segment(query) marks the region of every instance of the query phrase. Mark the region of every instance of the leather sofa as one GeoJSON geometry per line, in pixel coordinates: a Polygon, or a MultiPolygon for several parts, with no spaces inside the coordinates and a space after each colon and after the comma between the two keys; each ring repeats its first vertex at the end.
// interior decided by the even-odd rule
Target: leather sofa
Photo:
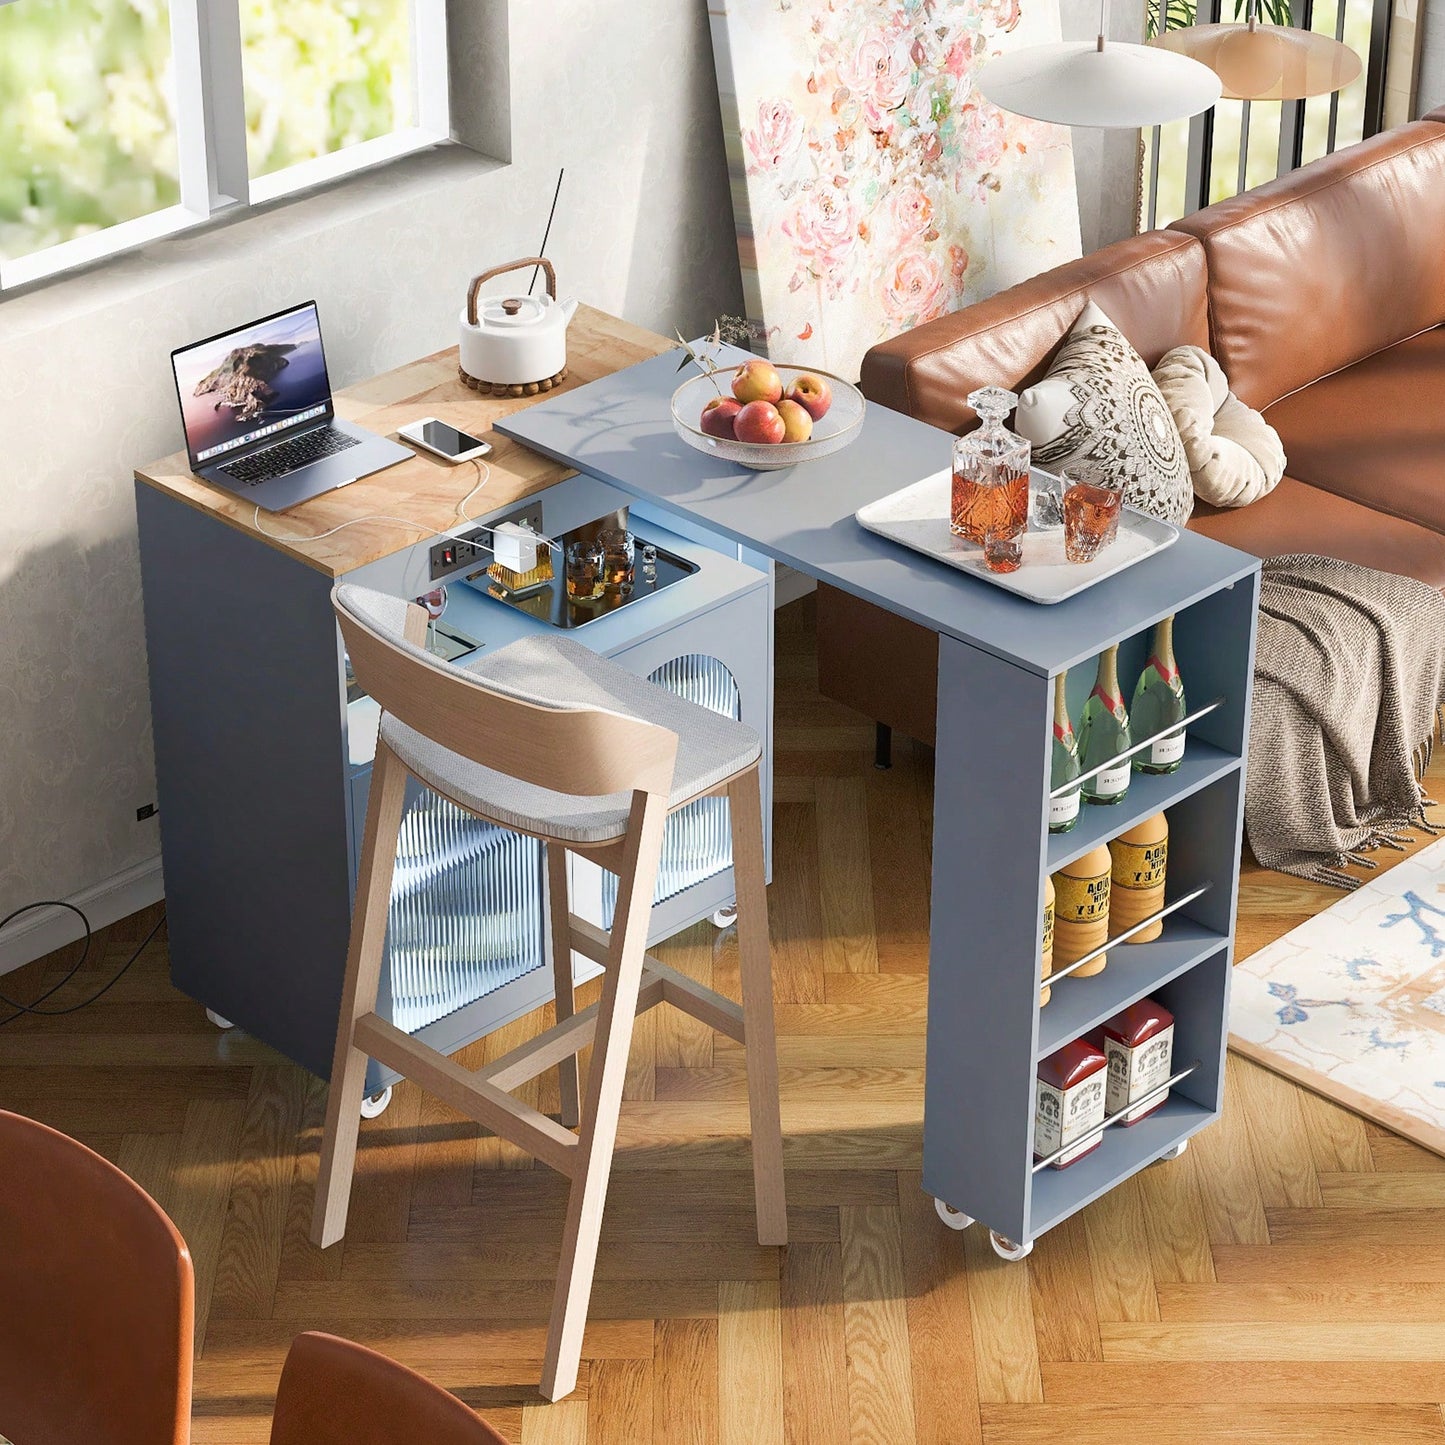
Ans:
{"type": "MultiPolygon", "coordinates": [[[[1241,399],[1260,410],[1282,436],[1289,472],[1273,493],[1239,510],[1197,506],[1190,528],[1262,557],[1300,552],[1329,555],[1416,577],[1445,590],[1445,107],[1427,117],[1319,160],[1271,183],[1188,216],[1170,227],[1124,240],[873,347],[862,364],[862,387],[868,398],[959,434],[977,422],[965,399],[976,386],[999,383],[1017,391],[1040,379],[1086,301],[1092,299],[1112,318],[1151,367],[1173,346],[1190,342],[1210,349],[1241,399]]],[[[937,638],[915,624],[829,587],[818,588],[819,687],[825,694],[928,744],[934,740],[937,638]]]]}

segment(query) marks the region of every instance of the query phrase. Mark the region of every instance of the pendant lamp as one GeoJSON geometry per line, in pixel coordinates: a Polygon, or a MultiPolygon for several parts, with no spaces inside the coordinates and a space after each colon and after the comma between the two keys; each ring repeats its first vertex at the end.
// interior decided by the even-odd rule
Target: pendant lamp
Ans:
{"type": "Polygon", "coordinates": [[[1247,0],[1246,22],[1186,26],[1157,35],[1150,45],[1168,52],[1193,58],[1216,72],[1221,80],[1223,98],[1234,100],[1299,100],[1336,91],[1353,82],[1361,73],[1362,63],[1357,53],[1333,37],[1304,29],[1258,23],[1258,0],[1247,0]]]}
{"type": "Polygon", "coordinates": [[[1188,56],[1165,49],[1106,40],[1108,0],[1102,0],[1097,41],[1057,43],[1026,47],[992,60],[979,71],[975,87],[991,102],[1005,110],[1037,120],[1071,126],[1111,128],[1149,127],[1205,111],[1221,97],[1221,80],[1211,68],[1188,56]]]}

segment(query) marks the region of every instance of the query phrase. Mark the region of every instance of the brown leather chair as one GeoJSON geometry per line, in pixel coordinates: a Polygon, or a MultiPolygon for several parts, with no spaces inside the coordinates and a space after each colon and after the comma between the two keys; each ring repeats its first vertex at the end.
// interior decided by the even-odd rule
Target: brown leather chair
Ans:
{"type": "Polygon", "coordinates": [[[365,1347],[322,1333],[303,1333],[293,1342],[282,1374],[272,1426],[271,1445],[508,1445],[507,1441],[460,1400],[409,1369],[365,1347]]]}
{"type": "MultiPolygon", "coordinates": [[[[1242,399],[1263,411],[1283,438],[1291,472],[1270,496],[1239,510],[1197,507],[1190,528],[1258,556],[1313,552],[1409,575],[1445,590],[1445,276],[1440,239],[1445,233],[1445,107],[1426,118],[1337,153],[1250,192],[1204,209],[1168,228],[1121,242],[873,347],[862,363],[862,387],[870,399],[956,433],[977,421],[964,398],[980,384],[1027,387],[1041,377],[1087,299],[1099,303],[1152,367],[1170,347],[1187,342],[1211,349],[1242,399]]],[[[933,743],[937,638],[915,624],[829,587],[818,588],[819,689],[879,722],[881,761],[889,727],[933,743]]]]}
{"type": "Polygon", "coordinates": [[[0,1434],[18,1445],[184,1445],[190,1438],[194,1293],[192,1264],[184,1241],[160,1207],[126,1175],[83,1145],[35,1121],[0,1111],[0,1434]]]}

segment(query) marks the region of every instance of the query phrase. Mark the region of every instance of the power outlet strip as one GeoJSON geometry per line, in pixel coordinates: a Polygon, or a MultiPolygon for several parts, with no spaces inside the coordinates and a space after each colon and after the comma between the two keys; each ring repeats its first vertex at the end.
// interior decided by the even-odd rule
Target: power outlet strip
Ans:
{"type": "Polygon", "coordinates": [[[510,511],[489,518],[485,525],[466,535],[476,540],[443,539],[431,547],[429,555],[431,581],[439,581],[454,572],[490,563],[492,554],[489,540],[492,529],[507,523],[514,523],[528,528],[540,536],[545,536],[541,502],[522,503],[510,511]]]}

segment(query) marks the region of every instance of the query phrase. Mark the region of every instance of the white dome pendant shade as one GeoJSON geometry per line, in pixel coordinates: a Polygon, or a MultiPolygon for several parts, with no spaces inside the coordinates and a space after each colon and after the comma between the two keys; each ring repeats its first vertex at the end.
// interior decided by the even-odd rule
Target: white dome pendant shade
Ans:
{"type": "Polygon", "coordinates": [[[1188,26],[1162,33],[1150,45],[1198,60],[1215,71],[1223,81],[1223,98],[1234,100],[1298,100],[1339,90],[1356,80],[1364,67],[1357,53],[1333,37],[1308,30],[1258,23],[1256,5],[1250,0],[1246,23],[1228,23],[1188,26]]]}
{"type": "Polygon", "coordinates": [[[1148,46],[1107,41],[1109,0],[1101,0],[1099,30],[1096,41],[1058,43],[1027,47],[992,60],[979,71],[974,86],[999,108],[1040,121],[1072,126],[1108,128],[1146,128],[1201,113],[1221,99],[1221,79],[1212,69],[1187,56],[1148,46]]]}

